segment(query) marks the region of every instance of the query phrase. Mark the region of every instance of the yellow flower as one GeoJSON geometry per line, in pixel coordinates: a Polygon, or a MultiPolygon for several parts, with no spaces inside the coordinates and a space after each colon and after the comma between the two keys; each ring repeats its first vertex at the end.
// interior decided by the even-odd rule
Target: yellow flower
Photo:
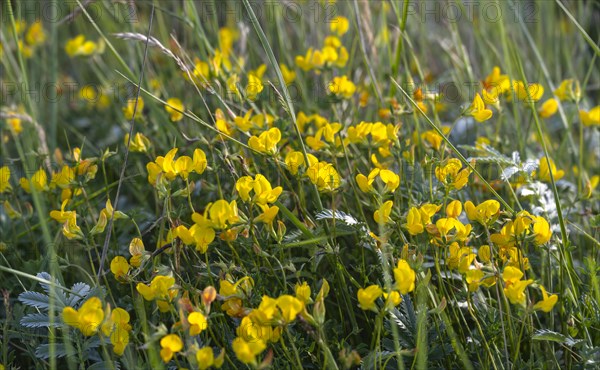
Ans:
{"type": "Polygon", "coordinates": [[[562,101],[567,101],[569,100],[574,101],[578,101],[581,96],[581,91],[579,81],[572,79],[567,79],[562,81],[558,88],[554,89],[554,95],[562,101]]]}
{"type": "Polygon", "coordinates": [[[393,270],[396,283],[397,290],[402,294],[406,294],[413,291],[415,287],[415,283],[416,275],[415,271],[411,268],[406,260],[400,259],[398,262],[397,267],[393,270]]]}
{"type": "Polygon", "coordinates": [[[129,245],[129,251],[132,256],[129,262],[131,266],[136,267],[140,267],[143,256],[145,249],[143,242],[140,238],[133,238],[129,245]]]}
{"type": "Polygon", "coordinates": [[[471,172],[470,168],[466,168],[461,170],[462,164],[459,159],[452,158],[445,161],[440,165],[436,166],[435,173],[437,179],[445,185],[457,190],[460,189],[466,185],[468,181],[468,178],[471,172]]]}
{"type": "MultiPolygon", "coordinates": [[[[421,134],[421,139],[427,142],[433,149],[438,150],[440,149],[443,139],[443,137],[438,134],[435,130],[428,130],[421,134]]],[[[448,133],[450,128],[448,127],[443,127],[442,130],[443,133],[446,134],[448,133]]]]}
{"type": "Polygon", "coordinates": [[[256,364],[256,356],[261,353],[266,349],[266,343],[261,340],[253,340],[248,342],[240,337],[236,337],[232,342],[232,348],[236,356],[242,363],[247,364],[256,364]]]}
{"type": "Polygon", "coordinates": [[[261,153],[269,154],[274,155],[277,151],[277,145],[281,139],[281,131],[277,128],[273,128],[261,133],[258,137],[254,136],[251,136],[248,141],[248,146],[252,149],[261,153]]]}
{"type": "Polygon", "coordinates": [[[190,325],[189,332],[191,336],[197,335],[207,328],[207,319],[202,313],[198,312],[193,312],[189,314],[187,320],[190,325]]]}
{"type": "MultiPolygon", "coordinates": [[[[307,168],[305,163],[305,159],[303,153],[299,151],[292,151],[286,156],[285,161],[287,167],[290,172],[294,175],[296,175],[301,167],[303,168],[307,168]]],[[[318,163],[318,159],[313,155],[307,153],[307,157],[309,162],[309,167],[317,163],[318,163]]]]}
{"type": "Polygon", "coordinates": [[[106,320],[104,322],[101,327],[102,333],[110,338],[111,343],[113,346],[113,350],[117,355],[121,356],[129,342],[129,331],[131,331],[131,325],[129,324],[130,316],[128,312],[121,308],[116,308],[111,312],[110,307],[107,307],[105,313],[106,320]]]}
{"type": "Polygon", "coordinates": [[[193,167],[193,171],[194,171],[198,174],[202,174],[205,170],[207,167],[207,160],[205,152],[201,149],[198,148],[194,150],[193,155],[192,163],[193,167]]]}
{"type": "Polygon", "coordinates": [[[481,261],[481,262],[486,263],[490,261],[491,259],[491,250],[489,245],[484,245],[480,247],[478,251],[478,256],[481,261]]]}
{"type": "Polygon", "coordinates": [[[519,269],[515,267],[511,266],[508,266],[504,268],[504,270],[502,276],[503,279],[506,284],[513,284],[519,281],[520,281],[523,276],[523,272],[519,269]]]}
{"type": "Polygon", "coordinates": [[[21,119],[17,117],[9,117],[11,118],[7,118],[6,121],[12,130],[17,134],[21,133],[23,129],[21,119]]]}
{"type": "Polygon", "coordinates": [[[543,217],[539,216],[532,216],[533,222],[533,232],[535,236],[534,243],[537,245],[541,245],[546,243],[551,239],[552,232],[548,223],[543,217]]]}
{"type": "Polygon", "coordinates": [[[313,55],[313,49],[309,48],[304,56],[300,55],[295,56],[295,61],[296,65],[304,71],[310,71],[313,67],[312,63],[311,62],[313,55]]]}
{"type": "Polygon", "coordinates": [[[171,360],[176,353],[180,352],[183,348],[183,342],[179,336],[175,334],[170,334],[163,337],[160,341],[161,348],[160,355],[164,362],[167,363],[171,360]]]}
{"type": "Polygon", "coordinates": [[[456,229],[458,226],[459,221],[453,218],[441,218],[437,220],[435,224],[438,231],[441,237],[444,238],[454,229],[456,229]]]}
{"type": "Polygon", "coordinates": [[[600,126],[600,105],[593,108],[588,112],[581,110],[579,112],[580,119],[583,125],[586,126],[600,126]]]}
{"type": "Polygon", "coordinates": [[[349,27],[349,21],[346,17],[340,16],[338,16],[331,21],[330,28],[331,32],[337,33],[338,37],[343,35],[348,31],[349,27]]]}
{"type": "Polygon", "coordinates": [[[112,216],[114,212],[114,220],[129,218],[127,215],[120,211],[114,211],[112,205],[110,199],[107,199],[105,206],[105,208],[101,210],[99,218],[97,223],[90,232],[93,235],[100,233],[102,233],[107,225],[108,221],[112,216]]]}
{"type": "Polygon", "coordinates": [[[364,122],[364,121],[355,126],[350,126],[347,131],[347,138],[350,143],[355,143],[366,142],[368,136],[371,132],[373,125],[372,123],[364,122]]]}
{"type": "Polygon", "coordinates": [[[92,336],[97,332],[104,319],[104,311],[102,307],[102,303],[98,297],[92,297],[84,302],[78,310],[76,310],[71,307],[65,307],[62,312],[63,321],[68,325],[78,329],[86,336],[92,336]]]}
{"type": "Polygon", "coordinates": [[[51,211],[49,215],[53,219],[61,223],[65,222],[71,217],[74,212],[75,211],[65,211],[65,208],[68,203],[68,199],[62,202],[60,211],[56,210],[51,211]]]}
{"type": "Polygon", "coordinates": [[[156,275],[149,286],[142,283],[137,283],[136,289],[144,298],[145,300],[150,301],[156,300],[160,311],[163,312],[168,312],[170,308],[169,304],[177,294],[177,289],[172,289],[175,282],[175,278],[160,275],[156,275]]]}
{"type": "MultiPolygon", "coordinates": [[[[134,137],[131,141],[129,148],[131,152],[140,152],[144,153],[147,152],[150,146],[150,142],[148,138],[141,133],[137,132],[134,137]]],[[[127,133],[124,138],[124,144],[126,147],[129,140],[129,134],[127,133]]]]}
{"type": "Polygon", "coordinates": [[[298,314],[304,310],[304,302],[295,297],[290,295],[282,295],[276,299],[276,306],[280,309],[283,320],[287,323],[293,322],[298,314]]]}
{"type": "Polygon", "coordinates": [[[329,65],[337,60],[339,56],[336,49],[332,46],[326,45],[321,50],[322,59],[325,64],[329,65]]]}
{"type": "Polygon", "coordinates": [[[359,289],[357,293],[357,297],[359,302],[359,307],[364,310],[370,310],[377,311],[375,301],[383,294],[383,290],[377,285],[372,285],[364,289],[359,289]]]}
{"type": "Polygon", "coordinates": [[[549,297],[544,287],[540,285],[540,288],[542,292],[543,299],[534,305],[533,308],[535,310],[540,310],[544,312],[550,312],[553,308],[556,303],[557,303],[558,297],[557,295],[550,295],[549,297]]]}
{"type": "Polygon", "coordinates": [[[263,91],[264,87],[262,83],[261,78],[257,76],[254,74],[249,74],[248,77],[248,83],[246,87],[246,94],[248,99],[251,100],[255,100],[259,94],[263,91]]]}
{"type": "Polygon", "coordinates": [[[499,93],[500,93],[498,89],[487,90],[483,89],[481,95],[482,99],[485,104],[495,106],[498,110],[499,104],[499,93]]]}
{"type": "Polygon", "coordinates": [[[202,302],[205,306],[209,306],[214,302],[217,297],[217,293],[216,289],[212,286],[207,286],[203,291],[201,296],[202,300],[202,302]]]}
{"type": "Polygon", "coordinates": [[[204,216],[198,213],[194,213],[192,216],[192,220],[196,223],[190,227],[189,232],[193,238],[195,243],[195,248],[198,252],[202,253],[206,253],[208,246],[215,238],[216,234],[213,228],[213,223],[204,216]]]}
{"type": "Polygon", "coordinates": [[[34,46],[38,46],[44,43],[47,37],[44,31],[43,27],[42,22],[38,20],[31,25],[28,30],[25,36],[25,40],[28,45],[34,46]]]}
{"type": "Polygon", "coordinates": [[[462,212],[462,205],[460,201],[458,200],[454,200],[447,205],[446,210],[446,215],[450,218],[458,218],[458,217],[462,212]]]}
{"type": "Polygon", "coordinates": [[[525,301],[526,297],[524,291],[528,285],[532,284],[534,280],[523,280],[507,285],[504,289],[504,293],[511,303],[514,304],[525,305],[525,301]]]}
{"type": "Polygon", "coordinates": [[[466,272],[466,277],[465,277],[469,292],[473,292],[477,290],[478,289],[480,285],[484,275],[483,271],[476,269],[471,269],[466,272]]]}
{"type": "Polygon", "coordinates": [[[203,347],[197,351],[195,356],[198,364],[198,368],[201,370],[204,370],[209,368],[213,365],[215,360],[214,357],[213,349],[210,347],[203,347]]]}
{"type": "Polygon", "coordinates": [[[476,206],[470,201],[465,202],[465,210],[468,218],[472,221],[476,221],[483,225],[487,225],[499,212],[500,207],[500,203],[495,200],[488,200],[476,206]]]}
{"type": "Polygon", "coordinates": [[[298,284],[298,282],[295,286],[295,294],[296,298],[303,302],[305,304],[310,303],[312,302],[311,295],[311,289],[307,282],[303,282],[302,284],[298,284]]]}
{"type": "Polygon", "coordinates": [[[418,235],[424,231],[424,226],[421,219],[421,214],[417,208],[411,207],[407,215],[407,223],[403,225],[405,226],[411,235],[418,235]]]}
{"type": "Polygon", "coordinates": [[[118,329],[114,330],[110,336],[110,341],[113,346],[113,350],[116,354],[120,356],[123,354],[126,347],[129,342],[129,332],[125,330],[120,329],[116,328],[118,329]]]}
{"type": "Polygon", "coordinates": [[[243,294],[249,296],[251,292],[254,285],[254,282],[252,278],[247,276],[240,279],[236,283],[232,283],[227,279],[231,279],[231,276],[227,275],[225,279],[220,281],[220,285],[219,294],[224,297],[233,296],[240,296],[243,294]]]}
{"type": "Polygon", "coordinates": [[[180,99],[176,98],[169,98],[166,102],[165,108],[166,112],[170,115],[170,121],[175,122],[182,120],[184,116],[185,107],[180,99]]]}
{"type": "Polygon", "coordinates": [[[33,177],[29,180],[25,178],[20,178],[20,185],[27,193],[31,193],[30,185],[30,181],[33,186],[35,190],[39,192],[48,190],[47,177],[45,170],[40,168],[39,170],[34,173],[33,177]]]}
{"type": "Polygon", "coordinates": [[[111,272],[115,275],[115,278],[119,280],[120,279],[127,275],[131,267],[125,258],[121,256],[117,256],[115,257],[114,257],[110,264],[110,268],[111,272]]]}
{"type": "Polygon", "coordinates": [[[329,85],[329,91],[333,94],[339,97],[342,97],[347,99],[351,98],[356,91],[356,87],[352,81],[348,79],[349,78],[345,75],[341,76],[337,76],[333,78],[329,85]]]}
{"type": "Polygon", "coordinates": [[[131,325],[129,324],[130,316],[128,312],[121,308],[115,308],[111,313],[110,307],[107,307],[105,314],[106,319],[102,325],[102,331],[107,337],[115,328],[122,329],[127,331],[131,330],[131,325]]]}
{"type": "Polygon", "coordinates": [[[385,191],[394,192],[398,187],[400,183],[400,179],[398,175],[397,175],[393,172],[389,170],[384,170],[379,171],[379,176],[381,180],[385,183],[386,187],[385,186],[385,191]]]}
{"type": "Polygon", "coordinates": [[[279,207],[275,206],[261,205],[259,204],[260,208],[262,209],[262,213],[253,220],[256,222],[262,222],[271,226],[273,222],[278,213],[279,209],[279,207]]]}
{"type": "Polygon", "coordinates": [[[0,193],[7,192],[5,191],[10,191],[12,188],[9,182],[11,174],[10,168],[8,166],[4,166],[0,168],[0,193]]]}
{"type": "Polygon", "coordinates": [[[449,246],[449,252],[446,261],[449,269],[456,269],[463,274],[467,272],[476,255],[472,251],[470,247],[461,247],[455,242],[449,246]]]}
{"type": "Polygon", "coordinates": [[[374,190],[372,185],[376,178],[379,173],[380,169],[376,168],[370,172],[369,176],[367,177],[362,174],[358,174],[356,177],[356,181],[358,185],[361,190],[362,191],[366,193],[370,192],[374,190]]]}
{"type": "Polygon", "coordinates": [[[63,189],[68,188],[74,183],[76,172],[75,174],[75,169],[65,165],[61,169],[61,171],[57,173],[53,173],[51,182],[50,187],[51,189],[54,186],[58,186],[63,189]]]}
{"type": "Polygon", "coordinates": [[[257,174],[253,180],[250,176],[241,177],[236,183],[236,189],[240,195],[240,198],[245,201],[250,201],[250,191],[254,192],[253,202],[254,202],[260,205],[264,205],[275,202],[283,191],[282,187],[279,186],[273,189],[269,181],[261,174],[257,174]]]}
{"type": "Polygon", "coordinates": [[[26,44],[21,40],[19,40],[18,43],[19,51],[20,49],[21,53],[25,59],[28,59],[32,57],[34,49],[26,44]]]}
{"type": "Polygon", "coordinates": [[[135,118],[138,119],[142,114],[144,107],[144,101],[142,97],[140,96],[137,101],[137,110],[135,106],[136,104],[136,100],[135,98],[131,99],[128,99],[128,100],[125,107],[123,107],[123,113],[126,119],[128,120],[132,120],[134,113],[134,109],[135,111],[135,118]]]}
{"type": "Polygon", "coordinates": [[[546,157],[542,157],[539,161],[539,171],[538,175],[540,180],[550,182],[551,180],[550,172],[551,170],[554,180],[554,181],[558,181],[564,176],[565,172],[562,170],[557,170],[555,163],[552,159],[546,157]]]}
{"type": "Polygon", "coordinates": [[[73,239],[79,239],[83,238],[83,234],[80,228],[77,224],[76,217],[77,216],[75,211],[71,211],[67,214],[69,215],[65,222],[63,223],[62,232],[65,237],[70,240],[73,239]]]}
{"type": "Polygon", "coordinates": [[[558,103],[556,99],[552,98],[550,98],[544,102],[538,110],[538,112],[541,118],[548,118],[555,114],[557,112],[558,108],[558,103]]]}
{"type": "Polygon", "coordinates": [[[399,292],[397,291],[392,291],[389,293],[383,292],[383,297],[385,300],[385,305],[386,309],[392,309],[392,308],[397,306],[402,302],[402,298],[399,292]]]}
{"type": "Polygon", "coordinates": [[[235,223],[239,220],[237,205],[236,201],[228,202],[224,200],[218,200],[218,201],[207,206],[209,218],[212,223],[212,227],[219,229],[224,229],[231,225],[235,223]]]}
{"type": "Polygon", "coordinates": [[[477,93],[474,98],[473,102],[467,111],[467,114],[472,116],[478,122],[483,122],[488,120],[492,117],[493,113],[491,110],[485,108],[484,102],[479,94],[477,93]]]}
{"type": "Polygon", "coordinates": [[[379,209],[375,211],[373,217],[375,221],[379,224],[384,224],[392,222],[390,216],[392,209],[393,205],[393,201],[389,200],[391,201],[387,201],[381,205],[379,209]]]}
{"type": "Polygon", "coordinates": [[[359,187],[363,192],[370,192],[374,190],[372,185],[378,176],[385,185],[384,192],[393,192],[399,187],[400,181],[400,177],[390,170],[375,168],[369,173],[368,177],[363,176],[365,175],[360,174],[356,176],[356,180],[359,187]]]}
{"type": "Polygon", "coordinates": [[[92,41],[86,40],[84,35],[79,35],[74,38],[68,40],[65,46],[65,50],[68,56],[72,58],[78,56],[88,56],[93,54],[98,49],[98,45],[92,41]]]}
{"type": "Polygon", "coordinates": [[[241,131],[245,131],[243,132],[249,131],[252,126],[251,118],[252,112],[252,110],[250,110],[243,116],[245,117],[237,116],[233,119],[235,124],[241,131]]]}
{"type": "Polygon", "coordinates": [[[522,81],[515,81],[513,86],[517,99],[527,102],[536,102],[540,100],[544,93],[544,89],[542,85],[535,83],[530,83],[526,87],[522,81]]]}
{"type": "Polygon", "coordinates": [[[499,67],[495,66],[492,71],[485,79],[483,82],[484,89],[488,91],[495,91],[495,95],[497,96],[502,94],[510,89],[510,80],[508,75],[502,75],[499,67]]]}
{"type": "Polygon", "coordinates": [[[319,191],[330,192],[336,190],[340,185],[341,179],[339,174],[332,164],[323,161],[313,164],[307,171],[307,175],[312,183],[316,185],[319,191]]]}
{"type": "Polygon", "coordinates": [[[295,81],[296,77],[296,72],[293,70],[288,68],[285,64],[281,63],[279,66],[285,83],[287,84],[285,85],[289,85],[295,81]]]}

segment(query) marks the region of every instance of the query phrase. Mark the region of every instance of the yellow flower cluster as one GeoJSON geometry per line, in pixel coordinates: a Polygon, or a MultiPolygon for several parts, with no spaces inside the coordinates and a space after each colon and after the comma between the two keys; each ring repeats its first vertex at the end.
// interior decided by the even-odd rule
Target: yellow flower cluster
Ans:
{"type": "Polygon", "coordinates": [[[273,155],[277,153],[277,145],[281,139],[281,132],[278,128],[274,127],[267,130],[263,132],[258,136],[251,136],[248,141],[248,146],[252,149],[258,152],[270,155],[273,155]]]}
{"type": "Polygon", "coordinates": [[[354,83],[350,80],[349,80],[347,76],[343,75],[344,76],[337,76],[333,78],[329,85],[329,92],[334,95],[341,98],[349,99],[353,96],[356,91],[356,87],[354,83]]]}
{"type": "MultiPolygon", "coordinates": [[[[258,307],[247,312],[242,307],[240,298],[229,298],[226,302],[236,299],[237,314],[243,317],[236,331],[237,336],[232,343],[233,350],[237,358],[244,364],[257,365],[257,357],[267,348],[268,343],[275,343],[279,341],[283,328],[293,322],[300,314],[305,320],[314,321],[305,309],[305,305],[311,302],[311,290],[307,283],[296,285],[296,296],[284,294],[274,298],[264,295],[258,307]]],[[[234,286],[228,285],[223,286],[222,280],[221,294],[230,293],[230,296],[237,293],[241,282],[249,282],[253,280],[249,279],[239,281],[234,286]]],[[[223,307],[229,315],[232,306],[223,307]]],[[[252,288],[250,284],[246,283],[246,287],[252,288]]]]}
{"type": "Polygon", "coordinates": [[[164,156],[158,156],[154,162],[149,162],[146,167],[148,172],[148,182],[154,186],[160,183],[173,181],[178,176],[185,180],[187,180],[190,173],[194,172],[201,175],[205,170],[207,166],[207,162],[206,155],[202,149],[194,149],[193,157],[185,156],[181,156],[175,160],[175,156],[179,149],[177,148],[173,148],[164,156]]]}
{"type": "Polygon", "coordinates": [[[129,341],[129,333],[132,329],[129,323],[130,319],[129,313],[121,308],[115,308],[112,312],[108,305],[103,309],[101,300],[97,297],[91,297],[84,302],[77,310],[69,306],[64,308],[62,312],[62,316],[64,323],[79,330],[84,336],[93,336],[100,330],[110,341],[113,346],[113,352],[121,357],[129,341]]]}
{"type": "Polygon", "coordinates": [[[443,162],[435,168],[435,175],[438,180],[443,184],[450,189],[457,190],[461,189],[467,184],[469,176],[472,172],[470,168],[462,168],[462,164],[460,160],[455,158],[451,158],[443,162]]]}
{"type": "MultiPolygon", "coordinates": [[[[45,43],[47,39],[47,35],[43,27],[42,22],[38,20],[34,22],[27,28],[27,22],[24,20],[15,20],[15,26],[18,37],[18,47],[22,56],[27,59],[31,58],[37,48],[45,43]]],[[[0,57],[3,53],[3,49],[0,43],[0,57]]]]}
{"type": "Polygon", "coordinates": [[[136,289],[143,297],[147,301],[155,301],[158,307],[161,312],[168,312],[171,307],[171,303],[178,293],[178,289],[174,287],[175,283],[175,279],[172,277],[158,275],[154,277],[149,285],[142,283],[137,283],[136,289]]]}
{"type": "Polygon", "coordinates": [[[65,46],[65,51],[69,57],[73,58],[79,56],[90,56],[96,54],[101,54],[104,50],[104,44],[103,39],[96,43],[96,42],[90,40],[86,40],[85,36],[80,34],[80,35],[68,40],[65,46]]]}
{"type": "MultiPolygon", "coordinates": [[[[500,97],[505,96],[507,101],[511,101],[513,96],[517,99],[524,102],[538,102],[542,97],[544,93],[544,87],[537,83],[530,83],[526,85],[523,81],[513,80],[507,75],[502,74],[500,68],[495,66],[492,71],[482,82],[483,88],[481,93],[476,93],[472,103],[464,113],[473,117],[476,121],[481,122],[489,120],[493,115],[493,111],[485,106],[488,105],[500,110],[500,97]]],[[[546,118],[552,115],[556,112],[555,101],[548,100],[539,110],[542,117],[546,118]]]]}
{"type": "Polygon", "coordinates": [[[392,171],[384,169],[374,168],[367,177],[362,174],[358,174],[356,177],[356,181],[361,191],[367,193],[375,191],[373,184],[378,177],[380,179],[382,184],[385,185],[381,192],[385,193],[388,192],[392,193],[399,187],[400,183],[400,177],[392,171]]]}
{"type": "MultiPolygon", "coordinates": [[[[342,68],[346,66],[349,58],[349,54],[346,48],[342,44],[340,39],[334,35],[330,35],[325,38],[322,49],[309,48],[304,55],[299,55],[295,57],[295,64],[304,71],[308,71],[315,70],[318,74],[324,69],[333,67],[342,68]]],[[[340,36],[340,31],[344,31],[345,25],[348,21],[343,17],[338,17],[339,21],[334,31],[340,36]]]]}
{"type": "Polygon", "coordinates": [[[255,221],[264,223],[271,226],[280,208],[276,206],[269,206],[269,204],[276,202],[283,190],[280,186],[273,188],[268,180],[263,175],[257,174],[254,179],[252,177],[248,176],[241,177],[236,183],[236,189],[242,200],[246,202],[251,201],[250,192],[254,192],[254,196],[251,202],[261,208],[262,213],[257,218],[256,216],[255,221]]]}

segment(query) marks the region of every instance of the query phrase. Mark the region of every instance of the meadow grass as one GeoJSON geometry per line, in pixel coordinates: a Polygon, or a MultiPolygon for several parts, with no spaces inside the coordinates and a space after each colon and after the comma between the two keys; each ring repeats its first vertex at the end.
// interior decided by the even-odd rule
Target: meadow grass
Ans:
{"type": "Polygon", "coordinates": [[[597,368],[600,360],[599,203],[600,164],[600,6],[594,1],[269,1],[120,1],[3,1],[0,32],[1,73],[0,140],[0,277],[2,293],[0,369],[41,368],[95,369],[186,368],[450,369],[597,368]]]}

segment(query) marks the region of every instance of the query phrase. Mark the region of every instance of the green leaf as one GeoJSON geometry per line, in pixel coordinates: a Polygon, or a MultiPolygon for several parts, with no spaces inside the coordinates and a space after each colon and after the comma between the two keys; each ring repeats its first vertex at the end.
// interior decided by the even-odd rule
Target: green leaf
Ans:
{"type": "Polygon", "coordinates": [[[575,339],[569,336],[566,336],[560,333],[545,329],[542,329],[535,332],[532,337],[533,340],[542,340],[555,342],[565,344],[568,346],[573,346],[577,344],[583,340],[579,339],[575,339]]]}
{"type": "Polygon", "coordinates": [[[49,297],[45,294],[33,291],[27,291],[20,294],[18,298],[20,302],[29,306],[33,307],[47,311],[49,307],[49,297]]]}
{"type": "MultiPolygon", "coordinates": [[[[27,315],[21,319],[20,324],[26,327],[32,328],[47,327],[51,326],[50,320],[47,314],[37,313],[27,315]]],[[[52,327],[57,327],[61,325],[59,320],[55,319],[52,323],[52,327]]]]}

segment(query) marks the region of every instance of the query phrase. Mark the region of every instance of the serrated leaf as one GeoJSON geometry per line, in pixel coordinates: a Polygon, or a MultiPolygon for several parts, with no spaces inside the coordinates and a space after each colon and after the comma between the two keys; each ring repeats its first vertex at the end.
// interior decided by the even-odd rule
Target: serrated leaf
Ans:
{"type": "MultiPolygon", "coordinates": [[[[73,348],[68,349],[63,343],[54,343],[54,356],[57,358],[68,356],[72,356],[76,355],[75,349],[73,348]]],[[[36,348],[35,353],[36,357],[40,358],[45,360],[50,358],[50,344],[41,344],[36,348]]]]}
{"type": "MultiPolygon", "coordinates": [[[[53,289],[52,289],[55,294],[56,299],[61,303],[63,307],[68,306],[68,301],[67,297],[62,288],[61,290],[62,285],[54,278],[50,274],[46,272],[39,272],[36,276],[42,279],[53,282],[57,286],[53,289]]],[[[49,295],[51,294],[51,288],[50,284],[40,283],[44,291],[49,295]]]]}
{"type": "Polygon", "coordinates": [[[35,308],[42,309],[47,311],[49,307],[49,297],[43,293],[32,291],[27,291],[22,293],[18,296],[18,300],[22,303],[35,308]]]}
{"type": "MultiPolygon", "coordinates": [[[[33,313],[25,316],[21,319],[20,324],[26,327],[31,328],[50,327],[50,322],[48,314],[37,313],[33,313]]],[[[59,327],[60,323],[56,318],[52,324],[53,327],[59,327]]]]}
{"type": "Polygon", "coordinates": [[[501,179],[504,181],[508,181],[512,176],[518,172],[519,172],[519,168],[518,168],[515,166],[511,166],[504,169],[501,175],[501,179]]]}
{"type": "Polygon", "coordinates": [[[359,221],[353,216],[338,210],[335,211],[330,209],[324,209],[324,210],[316,214],[315,217],[317,220],[328,219],[333,219],[341,221],[350,226],[359,224],[359,221]]]}
{"type": "Polygon", "coordinates": [[[74,284],[71,289],[73,293],[69,294],[68,301],[68,306],[74,306],[80,301],[85,299],[89,293],[91,289],[91,287],[85,283],[79,282],[75,284],[74,284]]]}
{"type": "Polygon", "coordinates": [[[529,174],[530,174],[535,170],[538,168],[538,162],[534,160],[528,160],[522,164],[522,169],[529,174]]]}
{"type": "Polygon", "coordinates": [[[103,362],[98,362],[92,365],[87,368],[89,370],[119,370],[120,368],[120,363],[117,361],[101,361],[103,362]]]}

